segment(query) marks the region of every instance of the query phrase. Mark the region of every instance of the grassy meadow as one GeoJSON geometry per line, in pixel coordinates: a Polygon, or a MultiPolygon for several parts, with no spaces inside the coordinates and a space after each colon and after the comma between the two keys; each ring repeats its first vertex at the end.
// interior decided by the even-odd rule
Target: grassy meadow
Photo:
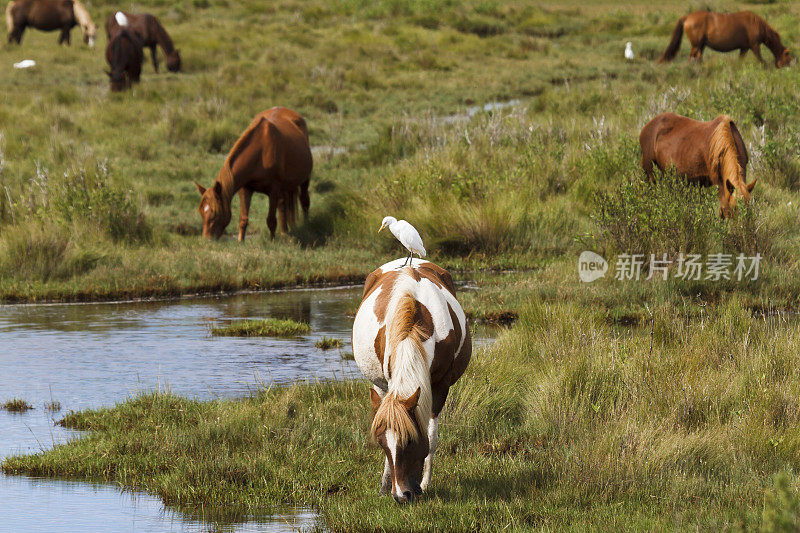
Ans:
{"type": "MultiPolygon", "coordinates": [[[[750,9],[764,16],[794,50],[800,42],[800,3],[670,2],[524,2],[512,0],[333,0],[155,1],[134,7],[158,14],[181,50],[186,72],[154,74],[145,63],[141,84],[126,94],[109,94],[102,52],[79,45],[58,48],[56,35],[27,31],[21,47],[0,46],[3,93],[0,109],[0,302],[133,298],[360,280],[376,266],[401,254],[396,241],[375,231],[387,213],[417,226],[433,261],[469,275],[480,290],[459,292],[468,314],[485,322],[516,323],[493,345],[478,352],[448,401],[430,495],[411,507],[377,496],[382,457],[365,439],[369,420],[368,386],[362,382],[296,384],[241,399],[198,402],[161,393],[145,394],[111,408],[66,415],[65,426],[91,431],[78,440],[38,455],[6,459],[3,472],[104,480],[153,492],[167,503],[225,521],[288,503],[314,506],[330,530],[610,530],[674,529],[794,531],[798,527],[800,452],[800,367],[796,311],[800,305],[800,98],[800,66],[778,70],[747,57],[706,51],[703,64],[688,64],[686,41],[673,64],[655,65],[680,15],[705,6],[728,11],[750,9]],[[211,184],[232,144],[257,112],[275,105],[291,107],[306,117],[315,154],[310,216],[288,235],[268,239],[265,196],[254,196],[247,241],[235,242],[237,197],[226,237],[213,243],[201,239],[195,182],[211,184]],[[637,136],[647,120],[668,110],[706,121],[724,113],[734,118],[749,150],[748,180],[758,178],[753,202],[730,221],[719,221],[716,191],[698,190],[667,174],[652,186],[643,182],[637,136]],[[685,279],[615,281],[614,258],[624,253],[762,255],[757,281],[685,279]],[[592,249],[610,261],[607,277],[586,285],[577,278],[578,255],[592,249]],[[38,61],[31,71],[12,71],[11,64],[26,57],[38,61]],[[623,60],[625,41],[632,41],[636,59],[623,60]]],[[[87,5],[99,26],[116,5],[94,1],[87,5]]]]}

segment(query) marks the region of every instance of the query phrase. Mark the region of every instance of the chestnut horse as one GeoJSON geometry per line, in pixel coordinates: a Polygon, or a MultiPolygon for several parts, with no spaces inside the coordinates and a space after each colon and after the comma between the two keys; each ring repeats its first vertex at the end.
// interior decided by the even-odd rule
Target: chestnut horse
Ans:
{"type": "Polygon", "coordinates": [[[132,84],[139,82],[143,57],[141,41],[135,33],[123,28],[117,31],[108,42],[106,50],[106,58],[111,68],[107,73],[110,79],[110,89],[115,92],[130,88],[132,84]]]}
{"type": "Polygon", "coordinates": [[[725,218],[731,216],[735,209],[737,192],[744,202],[749,202],[756,180],[746,185],[746,171],[748,156],[743,140],[735,124],[729,117],[724,115],[707,122],[698,121],[672,113],[665,113],[657,116],[645,125],[640,134],[639,140],[642,152],[641,166],[652,181],[654,164],[663,171],[672,166],[689,180],[705,186],[717,185],[720,204],[720,217],[725,218]]]}
{"type": "Polygon", "coordinates": [[[77,0],[13,0],[8,3],[6,10],[6,21],[9,34],[8,43],[21,43],[22,34],[28,26],[44,31],[61,30],[59,44],[65,43],[70,45],[70,31],[75,25],[80,25],[84,40],[90,47],[94,46],[96,27],[92,21],[86,8],[77,0]]]}
{"type": "MultiPolygon", "coordinates": [[[[135,14],[123,12],[128,23],[128,28],[137,33],[142,42],[143,46],[150,49],[155,72],[158,73],[158,64],[156,47],[160,46],[165,54],[167,69],[172,72],[178,72],[181,68],[181,61],[179,50],[175,49],[171,38],[155,16],[147,13],[135,14]]],[[[115,12],[109,15],[106,24],[106,31],[109,38],[120,28],[115,12]]]]}
{"type": "Polygon", "coordinates": [[[288,225],[294,224],[297,196],[306,216],[310,205],[308,190],[313,165],[306,123],[302,116],[292,110],[282,107],[274,107],[257,115],[232,148],[214,184],[207,189],[195,183],[202,197],[199,208],[203,221],[203,236],[207,238],[219,238],[231,220],[231,201],[234,194],[239,191],[241,208],[238,241],[243,241],[246,233],[250,201],[254,192],[260,192],[269,196],[268,228],[273,239],[277,225],[276,212],[280,206],[282,231],[288,231],[288,225]]]}
{"type": "Polygon", "coordinates": [[[431,478],[433,458],[437,447],[439,419],[451,386],[462,376],[471,358],[472,345],[465,315],[456,298],[453,280],[447,271],[427,260],[404,268],[404,259],[396,259],[376,269],[366,279],[362,301],[355,318],[352,335],[354,357],[362,373],[373,384],[369,394],[374,412],[369,435],[384,451],[385,463],[380,493],[391,494],[399,503],[411,501],[427,489],[431,478]]]}
{"type": "Polygon", "coordinates": [[[682,35],[684,30],[691,45],[690,60],[701,60],[704,47],[707,46],[716,51],[725,52],[739,50],[741,58],[751,49],[759,62],[764,63],[760,51],[760,44],[765,44],[775,57],[775,64],[778,68],[788,66],[792,59],[789,49],[783,46],[779,34],[761,17],[748,11],[729,14],[704,11],[697,11],[679,19],[673,33],[671,41],[664,53],[659,60],[659,63],[670,61],[674,58],[680,47],[682,35]]]}

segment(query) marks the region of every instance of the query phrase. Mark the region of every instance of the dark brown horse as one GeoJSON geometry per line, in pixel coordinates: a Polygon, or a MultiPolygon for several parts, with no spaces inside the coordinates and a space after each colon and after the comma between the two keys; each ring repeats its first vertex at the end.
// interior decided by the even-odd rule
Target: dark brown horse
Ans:
{"type": "Polygon", "coordinates": [[[139,14],[134,14],[126,12],[116,12],[109,15],[106,24],[106,32],[109,37],[120,28],[120,18],[127,23],[128,28],[137,33],[141,40],[144,47],[150,48],[154,70],[158,73],[158,64],[156,47],[160,46],[165,54],[167,69],[172,72],[178,72],[181,68],[181,61],[179,50],[175,49],[171,38],[155,16],[147,13],[139,14]],[[118,17],[117,13],[122,13],[122,17],[118,17]]]}
{"type": "Polygon", "coordinates": [[[782,44],[779,34],[761,17],[748,11],[729,14],[704,11],[697,11],[679,19],[673,33],[671,41],[659,62],[672,61],[680,47],[682,35],[684,30],[691,45],[690,60],[701,61],[704,46],[723,53],[739,49],[741,58],[751,49],[760,62],[764,63],[760,53],[760,45],[765,44],[775,57],[775,64],[778,68],[788,66],[792,59],[789,49],[782,44]]]}
{"type": "Polygon", "coordinates": [[[257,115],[232,148],[214,184],[207,189],[195,183],[202,196],[199,211],[203,219],[203,236],[207,238],[219,238],[231,220],[231,198],[239,191],[241,208],[238,239],[243,242],[246,233],[250,202],[253,192],[260,192],[269,196],[269,210],[267,222],[272,238],[277,227],[276,210],[280,207],[282,231],[288,231],[288,224],[293,224],[298,196],[303,210],[307,216],[310,202],[308,188],[313,165],[305,120],[297,112],[281,107],[274,107],[257,115]]]}
{"type": "Polygon", "coordinates": [[[747,151],[737,127],[730,117],[724,115],[707,122],[698,121],[672,113],[665,113],[655,117],[642,129],[639,139],[642,152],[641,165],[648,177],[653,180],[653,164],[662,170],[673,167],[690,181],[694,181],[704,186],[718,185],[720,205],[720,217],[725,218],[733,214],[736,204],[736,193],[740,195],[743,201],[748,202],[756,180],[746,185],[747,151]]]}
{"type": "Polygon", "coordinates": [[[75,25],[80,25],[84,40],[89,46],[93,48],[96,32],[96,27],[92,21],[86,8],[77,0],[13,0],[8,3],[6,10],[6,21],[9,34],[8,43],[20,43],[23,33],[28,26],[44,31],[60,30],[59,44],[65,43],[70,45],[70,31],[75,25]]]}
{"type": "Polygon", "coordinates": [[[139,82],[143,57],[141,41],[135,33],[122,27],[109,40],[106,50],[106,58],[111,68],[107,73],[110,79],[110,89],[115,92],[130,88],[132,84],[139,82]]]}

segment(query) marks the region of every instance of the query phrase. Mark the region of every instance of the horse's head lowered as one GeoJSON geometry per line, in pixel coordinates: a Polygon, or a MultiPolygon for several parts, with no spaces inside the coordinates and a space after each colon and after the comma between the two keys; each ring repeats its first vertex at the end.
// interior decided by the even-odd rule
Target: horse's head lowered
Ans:
{"type": "Polygon", "coordinates": [[[194,182],[202,196],[198,210],[203,220],[203,224],[202,235],[206,238],[212,238],[216,239],[220,238],[230,221],[231,217],[230,205],[225,203],[222,196],[222,186],[218,180],[213,186],[207,189],[194,182]]]}
{"type": "Polygon", "coordinates": [[[166,55],[166,63],[167,69],[171,72],[177,72],[181,70],[181,59],[180,55],[179,50],[176,49],[166,55]]]}
{"type": "Polygon", "coordinates": [[[407,399],[398,398],[395,393],[389,393],[383,398],[372,388],[370,392],[372,405],[375,411],[370,433],[373,439],[384,451],[390,471],[392,487],[391,492],[395,500],[400,503],[410,502],[422,493],[421,483],[423,474],[424,461],[429,452],[429,444],[427,432],[423,430],[417,415],[417,405],[420,394],[420,388],[407,399]]]}
{"type": "Polygon", "coordinates": [[[105,70],[110,79],[110,90],[114,92],[122,91],[129,88],[132,84],[125,71],[118,67],[116,67],[111,71],[105,70]]]}
{"type": "Polygon", "coordinates": [[[788,66],[791,64],[793,59],[789,48],[784,48],[782,52],[777,56],[775,58],[775,64],[777,68],[780,68],[788,66]]]}
{"type": "Polygon", "coordinates": [[[751,199],[751,194],[757,180],[756,178],[750,183],[745,185],[743,181],[744,186],[737,189],[735,185],[729,181],[726,181],[727,195],[727,205],[724,201],[720,206],[720,218],[726,219],[732,217],[736,211],[737,199],[740,195],[743,202],[749,203],[751,199]]]}

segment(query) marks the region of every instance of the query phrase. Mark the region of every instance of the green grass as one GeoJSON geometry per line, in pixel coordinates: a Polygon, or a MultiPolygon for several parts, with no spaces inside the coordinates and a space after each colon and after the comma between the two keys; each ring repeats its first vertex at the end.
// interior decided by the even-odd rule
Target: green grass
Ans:
{"type": "Polygon", "coordinates": [[[23,413],[35,408],[33,406],[23,399],[15,398],[16,399],[9,400],[2,404],[0,404],[0,408],[13,413],[23,413]]]}
{"type": "Polygon", "coordinates": [[[66,427],[90,431],[85,436],[40,454],[6,459],[4,472],[103,480],[124,487],[145,489],[180,507],[225,508],[229,519],[285,503],[315,506],[331,530],[534,528],[565,530],[719,529],[754,528],[790,513],[798,489],[800,363],[794,349],[800,330],[795,316],[755,317],[734,297],[694,318],[671,306],[653,308],[654,319],[639,327],[619,328],[595,310],[569,303],[525,305],[517,324],[489,349],[477,352],[465,376],[454,386],[445,411],[431,492],[415,506],[400,506],[377,493],[383,458],[367,437],[370,409],[366,382],[300,384],[265,390],[250,398],[201,402],[159,393],[144,394],[111,408],[69,414],[63,422],[66,427]],[[773,476],[782,472],[789,477],[774,484],[773,476]]]}
{"type": "Polygon", "coordinates": [[[258,320],[247,320],[237,321],[225,326],[215,326],[210,329],[213,336],[232,336],[236,337],[259,336],[292,337],[308,333],[312,330],[307,323],[286,319],[267,318],[258,320]]]}
{"type": "MultiPolygon", "coordinates": [[[[68,414],[64,425],[90,433],[39,455],[8,458],[4,472],[101,480],[153,492],[169,504],[237,519],[286,503],[314,506],[331,530],[483,529],[602,530],[776,530],[797,525],[800,368],[797,358],[800,258],[797,220],[800,203],[799,68],[777,70],[707,50],[703,64],[688,64],[686,43],[675,63],[655,65],[679,16],[696,7],[677,2],[618,5],[604,0],[538,6],[513,0],[491,2],[323,0],[314,4],[211,1],[146,6],[164,21],[183,53],[186,73],[153,75],[146,65],[141,85],[125,95],[108,95],[101,54],[80,46],[56,47],[54,34],[27,33],[22,48],[0,47],[0,65],[30,56],[40,67],[8,76],[0,111],[0,301],[116,299],[359,281],[376,266],[401,254],[395,239],[374,233],[385,214],[407,219],[420,230],[431,259],[478,287],[458,290],[461,303],[475,321],[512,325],[489,350],[479,351],[448,402],[431,493],[417,505],[401,507],[377,495],[382,456],[365,438],[370,413],[366,383],[315,383],[265,390],[251,398],[198,402],[165,394],[145,394],[108,409],[68,414]],[[247,242],[234,243],[235,218],[225,239],[202,241],[194,180],[209,185],[230,146],[256,113],[274,105],[293,107],[307,118],[316,155],[309,217],[289,234],[270,241],[265,231],[266,201],[255,196],[247,242]],[[713,190],[698,191],[667,175],[652,185],[642,180],[637,135],[648,119],[667,110],[706,120],[725,113],[735,120],[751,155],[747,181],[757,178],[753,205],[729,221],[720,222],[713,190]],[[614,258],[623,253],[761,253],[760,279],[750,282],[675,279],[625,282],[613,279],[614,258]],[[582,250],[594,250],[611,261],[609,275],[590,284],[579,282],[576,262],[582,250]],[[516,99],[520,104],[469,116],[469,107],[516,99]],[[621,60],[627,40],[632,40],[637,60],[621,60]]],[[[794,49],[800,38],[796,2],[753,5],[794,49]]],[[[96,20],[113,9],[110,3],[92,5],[96,20]]],[[[739,4],[721,0],[715,10],[739,10],[739,4]]]]}
{"type": "MultiPolygon", "coordinates": [[[[153,75],[146,65],[141,85],[122,95],[108,94],[102,54],[82,46],[56,47],[52,34],[28,31],[22,47],[2,46],[0,60],[10,64],[20,53],[38,60],[33,71],[11,72],[0,108],[0,176],[0,301],[121,299],[268,288],[362,279],[374,266],[401,254],[393,238],[373,234],[384,214],[407,218],[421,231],[432,260],[452,269],[538,269],[581,251],[587,244],[612,249],[620,235],[602,219],[600,197],[613,207],[625,192],[621,187],[640,178],[636,137],[645,120],[666,109],[704,119],[726,112],[735,119],[751,151],[750,176],[759,179],[754,195],[759,208],[749,228],[759,228],[770,248],[769,262],[787,272],[797,268],[798,241],[789,230],[800,202],[800,165],[797,159],[799,107],[792,89],[800,81],[797,69],[764,69],[751,60],[709,52],[702,66],[687,65],[685,53],[668,66],[654,64],[685,4],[633,5],[624,13],[605,0],[543,8],[513,1],[454,3],[442,0],[402,5],[392,2],[323,2],[313,7],[280,0],[266,9],[260,2],[147,5],[163,20],[183,52],[186,73],[153,75]],[[278,103],[299,110],[308,120],[312,145],[317,146],[310,217],[288,235],[270,241],[265,232],[266,198],[255,196],[249,238],[243,245],[232,241],[236,220],[222,242],[206,242],[198,237],[200,225],[194,179],[207,186],[218,172],[227,151],[255,113],[278,103]],[[466,117],[468,107],[518,99],[519,105],[466,117]],[[632,39],[638,60],[622,62],[620,49],[632,39]],[[216,21],[198,31],[198,20],[216,21]]],[[[668,230],[669,216],[690,212],[697,231],[715,222],[715,207],[708,200],[678,210],[687,195],[667,196],[666,217],[652,211],[650,243],[686,238],[668,230]]],[[[800,36],[788,4],[755,6],[790,43],[800,36]]],[[[710,249],[746,246],[741,233],[725,230],[709,233],[702,244],[710,249]]],[[[101,21],[115,6],[102,2],[91,5],[94,18],[101,21]]],[[[781,305],[794,305],[796,289],[787,277],[781,305]]],[[[657,191],[641,199],[659,200],[657,191]]]]}
{"type": "Polygon", "coordinates": [[[334,348],[340,348],[343,346],[343,342],[337,338],[333,338],[323,337],[323,338],[315,342],[315,347],[324,350],[328,350],[334,348]]]}

